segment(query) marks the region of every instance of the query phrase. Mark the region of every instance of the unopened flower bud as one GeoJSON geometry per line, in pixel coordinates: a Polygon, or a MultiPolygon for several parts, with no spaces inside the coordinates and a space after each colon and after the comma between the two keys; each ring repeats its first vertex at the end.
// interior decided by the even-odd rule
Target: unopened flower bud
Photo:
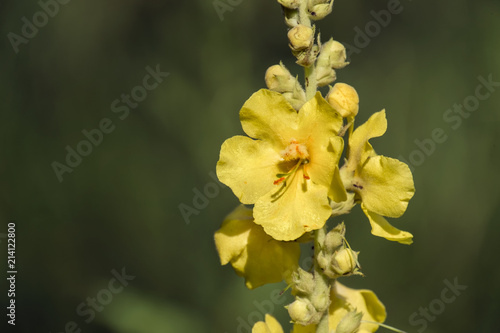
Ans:
{"type": "Polygon", "coordinates": [[[274,65],[268,68],[265,74],[265,80],[267,87],[271,90],[276,91],[281,93],[286,92],[292,92],[296,83],[296,80],[282,63],[278,65],[274,65]]]}
{"type": "Polygon", "coordinates": [[[309,300],[304,298],[298,297],[295,301],[288,306],[288,312],[293,322],[303,325],[308,325],[313,317],[315,315],[316,311],[314,307],[309,300]]]}
{"type": "Polygon", "coordinates": [[[292,91],[290,92],[284,92],[283,95],[287,101],[291,104],[294,109],[298,111],[305,104],[306,100],[306,95],[304,90],[297,79],[295,79],[295,84],[292,91]]]}
{"type": "Polygon", "coordinates": [[[344,118],[348,117],[352,117],[357,115],[359,108],[359,97],[355,89],[351,86],[347,84],[343,83],[336,83],[331,89],[326,98],[327,102],[344,118]]]}
{"type": "Polygon", "coordinates": [[[335,232],[335,230],[331,230],[326,236],[325,239],[325,247],[328,252],[332,253],[340,247],[343,243],[343,239],[342,235],[338,232],[335,232]]]}
{"type": "Polygon", "coordinates": [[[353,312],[348,312],[341,320],[337,326],[336,330],[334,331],[337,333],[353,333],[358,331],[362,317],[363,314],[361,312],[357,313],[356,311],[351,311],[353,312]]]}
{"type": "Polygon", "coordinates": [[[333,5],[333,0],[309,0],[308,9],[310,19],[315,20],[320,20],[327,16],[327,15],[331,13],[333,5]]]}
{"type": "Polygon", "coordinates": [[[304,270],[299,267],[297,271],[293,273],[292,279],[293,289],[298,293],[309,295],[313,293],[315,285],[314,275],[304,270]]]}
{"type": "Polygon", "coordinates": [[[314,37],[314,30],[311,28],[301,24],[300,24],[289,30],[288,35],[289,40],[290,44],[290,48],[294,51],[300,51],[311,47],[313,43],[314,37]]]}
{"type": "Polygon", "coordinates": [[[297,9],[300,5],[300,3],[304,0],[278,0],[278,4],[279,3],[284,7],[291,9],[297,9]]]}
{"type": "Polygon", "coordinates": [[[358,254],[355,252],[347,248],[337,251],[334,257],[333,266],[334,271],[339,275],[345,275],[349,273],[354,273],[357,267],[357,260],[358,254]]]}
{"type": "Polygon", "coordinates": [[[337,41],[331,39],[322,45],[320,54],[318,57],[318,62],[317,67],[324,67],[328,68],[339,69],[344,67],[349,63],[345,61],[346,59],[346,49],[342,44],[337,41]]]}
{"type": "Polygon", "coordinates": [[[316,60],[319,49],[318,45],[314,45],[309,49],[308,49],[301,51],[297,52],[297,51],[292,52],[297,58],[297,59],[296,63],[304,67],[308,67],[312,65],[316,60]]]}
{"type": "Polygon", "coordinates": [[[284,11],[285,19],[285,23],[286,23],[288,27],[293,28],[299,24],[300,22],[300,18],[299,11],[297,10],[285,8],[284,11]]]}

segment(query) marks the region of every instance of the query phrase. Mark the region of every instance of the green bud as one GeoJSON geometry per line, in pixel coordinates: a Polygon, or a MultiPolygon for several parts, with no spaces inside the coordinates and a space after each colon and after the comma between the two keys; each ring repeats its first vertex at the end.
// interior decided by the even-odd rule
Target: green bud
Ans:
{"type": "Polygon", "coordinates": [[[278,3],[282,5],[284,7],[290,9],[297,9],[300,5],[300,3],[304,0],[278,0],[278,3]]]}
{"type": "Polygon", "coordinates": [[[326,67],[328,68],[339,69],[344,67],[349,63],[345,61],[346,59],[346,49],[342,44],[332,39],[322,45],[320,54],[318,57],[318,62],[317,67],[326,67]]]}
{"type": "Polygon", "coordinates": [[[297,79],[295,77],[295,84],[292,91],[283,93],[283,95],[285,98],[292,106],[295,110],[300,110],[300,109],[306,101],[306,95],[304,90],[297,79]]]}
{"type": "Polygon", "coordinates": [[[341,320],[337,326],[336,330],[334,331],[337,333],[355,333],[359,329],[361,320],[363,315],[361,312],[351,311],[353,312],[348,312],[341,320]]]}
{"type": "Polygon", "coordinates": [[[329,232],[326,236],[325,241],[325,250],[331,253],[335,252],[342,244],[343,246],[343,235],[334,229],[329,232]]]}
{"type": "Polygon", "coordinates": [[[284,11],[285,19],[285,23],[286,23],[288,27],[293,28],[299,24],[300,22],[300,18],[299,11],[297,10],[289,9],[285,8],[284,11]]]}
{"type": "Polygon", "coordinates": [[[315,286],[315,282],[313,274],[306,271],[299,267],[299,269],[295,272],[293,274],[292,278],[293,288],[298,294],[302,294],[309,295],[313,293],[315,286]]]}
{"type": "Polygon", "coordinates": [[[297,59],[296,63],[304,67],[308,67],[312,65],[316,60],[319,51],[319,47],[317,45],[313,45],[310,49],[304,51],[298,52],[293,52],[293,53],[297,58],[297,59]]]}
{"type": "Polygon", "coordinates": [[[295,85],[297,80],[291,74],[285,66],[281,63],[278,65],[274,65],[268,68],[265,74],[265,80],[267,87],[271,90],[276,91],[281,93],[285,92],[289,92],[293,91],[295,85]]]}

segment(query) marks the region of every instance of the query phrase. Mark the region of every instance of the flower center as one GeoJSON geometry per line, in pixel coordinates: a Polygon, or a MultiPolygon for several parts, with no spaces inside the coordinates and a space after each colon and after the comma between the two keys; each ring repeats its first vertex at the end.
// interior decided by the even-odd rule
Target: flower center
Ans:
{"type": "Polygon", "coordinates": [[[280,153],[283,158],[285,161],[302,160],[306,160],[309,158],[309,154],[306,145],[300,143],[294,139],[292,139],[292,140],[286,149],[282,150],[280,153]]]}
{"type": "Polygon", "coordinates": [[[278,179],[274,181],[274,185],[278,185],[284,182],[286,187],[286,182],[289,177],[294,175],[297,170],[302,166],[303,174],[304,179],[310,179],[305,166],[309,163],[309,154],[306,145],[300,143],[293,138],[290,143],[280,154],[285,162],[293,162],[293,167],[289,172],[276,175],[278,179]]]}

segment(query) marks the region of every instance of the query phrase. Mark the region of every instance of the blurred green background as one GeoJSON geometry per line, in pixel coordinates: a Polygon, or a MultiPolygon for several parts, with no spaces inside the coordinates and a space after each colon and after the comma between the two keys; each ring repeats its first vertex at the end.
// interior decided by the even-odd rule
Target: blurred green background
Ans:
{"type": "MultiPolygon", "coordinates": [[[[284,284],[269,285],[249,292],[230,267],[220,267],[212,235],[237,202],[230,189],[214,186],[213,173],[222,141],[242,132],[238,117],[239,108],[252,93],[264,86],[263,78],[266,68],[282,60],[295,73],[299,73],[287,46],[286,29],[279,5],[273,0],[221,0],[228,10],[218,13],[212,1],[109,0],[70,1],[45,21],[39,2],[6,0],[0,3],[2,46],[0,50],[1,164],[1,270],[5,272],[7,222],[15,220],[17,233],[16,327],[5,325],[7,332],[94,332],[98,333],[245,332],[267,309],[287,327],[288,316],[282,306],[290,297],[274,298],[284,284]],[[53,161],[65,164],[67,146],[74,148],[106,117],[114,127],[71,172],[64,173],[60,182],[53,168],[53,161]],[[115,114],[111,104],[123,94],[139,93],[148,67],[170,73],[135,106],[115,114]],[[196,194],[207,186],[214,192],[186,221],[179,209],[181,203],[194,208],[196,194]],[[114,271],[123,272],[135,277],[117,294],[107,292],[114,271]],[[40,25],[36,35],[22,40],[23,16],[32,23],[34,14],[40,25]],[[87,297],[99,297],[107,303],[94,314],[79,315],[77,308],[89,310],[87,297]],[[13,45],[11,33],[20,36],[13,45]]],[[[385,10],[391,1],[336,0],[334,13],[318,24],[324,40],[331,36],[349,46],[351,65],[338,72],[338,80],[355,86],[362,100],[358,125],[379,109],[387,108],[389,128],[385,136],[372,141],[379,154],[413,160],[416,193],[405,215],[392,223],[416,236],[411,247],[371,237],[369,224],[358,207],[346,220],[350,245],[361,252],[360,260],[366,276],[343,280],[348,286],[373,289],[389,310],[387,323],[410,332],[498,332],[500,273],[496,257],[499,251],[500,187],[499,127],[500,120],[498,87],[460,122],[442,119],[448,109],[475,94],[479,76],[500,82],[500,4],[497,0],[401,1],[402,12],[391,16],[391,22],[377,32],[372,11],[385,10]],[[453,281],[468,287],[442,310],[438,305],[446,280],[453,281]],[[434,129],[442,128],[448,140],[435,144],[433,153],[424,154],[414,140],[428,143],[434,129]],[[440,311],[423,325],[420,309],[430,305],[440,311]],[[373,36],[363,43],[356,37],[371,21],[373,36]],[[415,312],[420,320],[418,324],[409,321],[415,312]]],[[[6,278],[0,281],[2,325],[6,324],[6,278]]]]}

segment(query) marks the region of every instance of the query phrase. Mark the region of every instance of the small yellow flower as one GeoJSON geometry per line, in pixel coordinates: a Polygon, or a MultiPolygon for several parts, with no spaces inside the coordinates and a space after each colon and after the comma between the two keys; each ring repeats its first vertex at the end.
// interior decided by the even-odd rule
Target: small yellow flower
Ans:
{"type": "Polygon", "coordinates": [[[263,89],[251,96],[240,111],[240,118],[243,129],[250,137],[236,136],[225,141],[221,147],[220,158],[217,164],[217,174],[221,182],[229,186],[243,204],[254,204],[254,221],[263,227],[265,232],[277,240],[295,240],[306,232],[319,229],[323,226],[332,213],[328,197],[338,202],[346,198],[341,182],[338,169],[338,161],[343,148],[343,140],[337,135],[342,125],[342,118],[323,98],[319,92],[297,112],[281,94],[263,89]]]}
{"type": "Polygon", "coordinates": [[[265,322],[260,321],[256,323],[255,324],[252,329],[252,333],[284,333],[284,332],[281,326],[277,320],[272,316],[266,313],[265,318],[265,322]]]}
{"type": "Polygon", "coordinates": [[[372,229],[372,234],[405,244],[412,244],[412,237],[410,233],[394,228],[383,216],[394,218],[399,217],[405,212],[409,201],[414,194],[415,190],[412,175],[408,166],[399,160],[377,155],[368,140],[372,138],[382,136],[387,128],[387,121],[385,115],[385,109],[372,115],[365,124],[361,125],[354,131],[349,139],[349,149],[348,160],[341,170],[341,176],[346,190],[354,192],[357,200],[361,200],[361,207],[371,223],[372,229]]]}
{"type": "MultiPolygon", "coordinates": [[[[361,312],[362,316],[361,320],[382,323],[386,320],[386,311],[384,306],[372,291],[364,289],[358,290],[349,288],[335,281],[331,291],[331,302],[329,310],[329,328],[332,332],[344,317],[349,313],[353,311],[361,312]]],[[[379,325],[365,322],[362,322],[357,333],[371,333],[377,330],[379,325]]],[[[293,333],[316,333],[316,325],[304,326],[294,325],[293,333]]]]}
{"type": "Polygon", "coordinates": [[[277,241],[265,233],[261,227],[253,222],[252,210],[240,204],[232,213],[227,216],[219,230],[215,234],[215,244],[221,260],[221,264],[224,265],[230,262],[237,274],[244,277],[248,288],[252,289],[268,283],[274,283],[291,278],[291,273],[297,269],[300,256],[300,245],[295,242],[285,242],[277,241]]]}

